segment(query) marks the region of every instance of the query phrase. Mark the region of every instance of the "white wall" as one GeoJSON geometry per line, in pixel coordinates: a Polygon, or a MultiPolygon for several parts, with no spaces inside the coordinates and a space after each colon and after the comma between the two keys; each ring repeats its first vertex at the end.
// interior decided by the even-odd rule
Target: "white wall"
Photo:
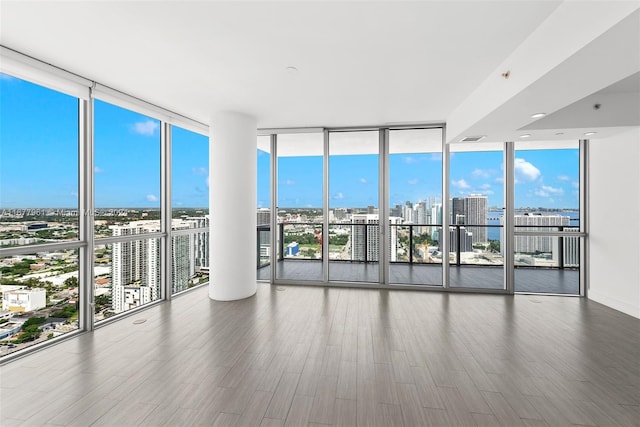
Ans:
{"type": "Polygon", "coordinates": [[[589,203],[590,213],[590,228],[589,232],[590,256],[587,267],[590,275],[589,298],[640,319],[640,127],[606,139],[590,141],[589,167],[590,181],[589,203]]]}

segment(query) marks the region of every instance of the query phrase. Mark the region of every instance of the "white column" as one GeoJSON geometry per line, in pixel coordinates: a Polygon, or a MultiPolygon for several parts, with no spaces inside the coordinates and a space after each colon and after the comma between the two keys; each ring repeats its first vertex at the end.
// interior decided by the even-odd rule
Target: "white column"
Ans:
{"type": "Polygon", "coordinates": [[[210,127],[209,176],[210,246],[210,274],[209,295],[211,299],[225,301],[236,300],[252,296],[257,290],[255,257],[256,245],[256,171],[257,123],[255,118],[244,114],[233,112],[220,112],[213,115],[210,127]]]}

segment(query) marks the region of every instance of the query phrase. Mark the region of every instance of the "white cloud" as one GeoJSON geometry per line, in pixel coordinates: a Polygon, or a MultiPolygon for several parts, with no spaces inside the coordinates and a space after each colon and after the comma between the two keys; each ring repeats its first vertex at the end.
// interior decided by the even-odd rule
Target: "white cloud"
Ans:
{"type": "Polygon", "coordinates": [[[514,158],[514,164],[516,179],[521,178],[526,181],[533,181],[540,177],[541,173],[539,169],[532,164],[521,158],[514,158]]]}
{"type": "Polygon", "coordinates": [[[575,181],[571,183],[572,187],[578,189],[579,189],[579,182],[575,181]]]}
{"type": "Polygon", "coordinates": [[[412,179],[407,181],[407,183],[410,185],[415,185],[419,183],[419,180],[417,179],[412,179]]]}
{"type": "Polygon", "coordinates": [[[557,188],[549,186],[543,185],[542,188],[552,194],[560,195],[564,194],[564,190],[561,188],[557,188]]]}
{"type": "Polygon", "coordinates": [[[336,200],[340,199],[344,199],[344,196],[342,192],[339,192],[333,196],[333,199],[337,199],[336,200]]]}
{"type": "Polygon", "coordinates": [[[287,179],[283,181],[283,184],[286,185],[294,185],[295,183],[295,181],[287,179]]]}
{"type": "Polygon", "coordinates": [[[152,194],[148,194],[146,197],[147,201],[151,202],[155,202],[159,200],[158,197],[152,194]]]}
{"type": "Polygon", "coordinates": [[[430,157],[430,160],[433,161],[438,161],[438,162],[442,160],[442,154],[440,153],[432,153],[430,157]]]}
{"type": "Polygon", "coordinates": [[[559,181],[568,181],[571,179],[567,176],[565,175],[561,175],[557,177],[559,181]]]}
{"type": "Polygon", "coordinates": [[[99,173],[103,173],[104,171],[103,169],[97,166],[95,166],[94,169],[94,173],[99,174],[99,173]]]}
{"type": "Polygon", "coordinates": [[[495,179],[495,182],[501,184],[505,183],[504,182],[504,178],[503,177],[499,177],[495,179]]]}
{"type": "Polygon", "coordinates": [[[463,179],[462,179],[455,181],[455,180],[451,182],[452,185],[460,189],[469,189],[470,187],[470,185],[463,179]]]}
{"type": "Polygon", "coordinates": [[[204,176],[202,175],[207,175],[207,169],[204,167],[195,167],[193,168],[192,169],[192,173],[195,175],[204,176]]]}
{"type": "Polygon", "coordinates": [[[488,178],[493,174],[492,171],[488,170],[476,169],[472,172],[472,176],[477,179],[479,178],[483,178],[487,179],[488,178]]]}
{"type": "Polygon", "coordinates": [[[368,181],[364,178],[360,178],[359,181],[364,184],[366,184],[368,181]]]}
{"type": "Polygon", "coordinates": [[[416,158],[408,156],[409,157],[403,157],[403,161],[408,164],[410,164],[417,163],[418,161],[416,158]]]}
{"type": "Polygon", "coordinates": [[[486,190],[491,189],[491,184],[485,183],[480,186],[481,189],[486,190]]]}
{"type": "Polygon", "coordinates": [[[148,121],[134,123],[131,128],[134,133],[145,136],[153,136],[156,130],[158,129],[159,125],[156,121],[150,120],[146,120],[148,121]]]}
{"type": "Polygon", "coordinates": [[[547,197],[555,195],[563,195],[565,191],[561,188],[557,188],[549,186],[543,185],[542,186],[534,191],[535,194],[542,197],[547,197]]]}
{"type": "Polygon", "coordinates": [[[210,184],[210,177],[211,176],[207,175],[205,182],[206,187],[209,188],[210,184]]]}

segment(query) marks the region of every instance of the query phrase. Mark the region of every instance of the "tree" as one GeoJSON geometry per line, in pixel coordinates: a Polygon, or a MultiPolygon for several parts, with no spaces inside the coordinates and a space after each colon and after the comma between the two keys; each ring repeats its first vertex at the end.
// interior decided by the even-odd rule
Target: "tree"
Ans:
{"type": "Polygon", "coordinates": [[[337,235],[333,234],[329,236],[329,244],[332,245],[343,246],[347,244],[349,240],[349,236],[346,234],[341,234],[337,235]]]}
{"type": "Polygon", "coordinates": [[[34,325],[39,325],[43,323],[46,319],[45,317],[32,317],[23,323],[22,327],[23,331],[25,327],[28,327],[34,325]]]}
{"type": "Polygon", "coordinates": [[[75,276],[71,276],[64,281],[64,287],[69,288],[74,288],[78,287],[79,281],[78,283],[78,278],[75,276]]]}
{"type": "Polygon", "coordinates": [[[0,268],[0,272],[3,274],[12,275],[20,275],[20,276],[28,274],[31,271],[30,266],[36,262],[30,259],[26,259],[21,261],[10,266],[5,266],[0,268]]]}
{"type": "Polygon", "coordinates": [[[103,294],[95,297],[95,304],[108,305],[111,303],[109,295],[105,294],[103,294]]]}
{"type": "Polygon", "coordinates": [[[315,258],[316,251],[313,249],[307,248],[309,249],[303,249],[301,252],[304,257],[309,258],[315,258]]]}
{"type": "Polygon", "coordinates": [[[39,326],[45,321],[45,317],[33,317],[24,322],[21,328],[22,332],[20,336],[16,340],[17,343],[21,343],[29,341],[33,341],[39,337],[41,333],[39,326]]]}
{"type": "Polygon", "coordinates": [[[101,311],[106,307],[110,307],[111,302],[110,297],[109,295],[105,294],[101,295],[96,296],[94,300],[95,304],[95,313],[99,313],[101,311]]]}
{"type": "Polygon", "coordinates": [[[500,251],[500,241],[498,240],[490,240],[488,248],[489,251],[495,253],[499,253],[500,251]]]}
{"type": "Polygon", "coordinates": [[[50,317],[63,318],[67,319],[73,317],[78,311],[76,307],[72,305],[68,305],[63,308],[52,313],[50,317]]]}

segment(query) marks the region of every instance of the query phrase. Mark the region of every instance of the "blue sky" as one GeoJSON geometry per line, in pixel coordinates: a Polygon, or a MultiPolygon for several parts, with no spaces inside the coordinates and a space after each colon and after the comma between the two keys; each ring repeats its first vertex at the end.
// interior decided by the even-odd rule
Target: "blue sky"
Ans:
{"type": "MultiPolygon", "coordinates": [[[[516,150],[515,163],[515,207],[578,208],[578,149],[544,150],[516,150]]],[[[432,197],[440,203],[442,182],[441,153],[408,154],[391,154],[389,162],[389,202],[391,206],[409,201],[415,203],[432,197]]],[[[330,208],[378,206],[378,155],[331,156],[329,162],[330,208]]],[[[486,194],[490,206],[503,207],[503,155],[501,151],[484,152],[456,152],[451,154],[450,169],[450,192],[452,197],[463,197],[470,194],[486,194]]],[[[322,207],[322,157],[287,157],[279,159],[278,194],[278,205],[282,207],[322,207]]],[[[267,208],[269,196],[268,178],[269,168],[269,154],[258,155],[258,200],[267,208]]]]}
{"type": "MultiPolygon", "coordinates": [[[[57,207],[76,208],[78,203],[78,101],[74,98],[0,73],[0,208],[57,207]]],[[[140,114],[97,100],[95,104],[95,136],[94,159],[96,207],[160,207],[160,122],[140,114]]],[[[172,200],[174,207],[208,207],[208,137],[173,126],[172,167],[172,200]]]]}
{"type": "MultiPolygon", "coordinates": [[[[0,208],[37,207],[77,207],[78,187],[78,101],[74,98],[0,73],[0,208]]],[[[160,123],[155,119],[99,101],[95,101],[95,191],[96,207],[160,207],[160,123]]],[[[516,207],[578,207],[578,149],[518,151],[516,144],[516,207]]],[[[172,202],[174,207],[206,207],[208,203],[208,137],[174,127],[172,154],[172,202]]],[[[330,156],[330,208],[378,206],[378,155],[330,156]]],[[[390,155],[389,164],[390,186],[389,202],[392,206],[407,201],[416,202],[432,197],[441,200],[441,153],[406,153],[390,155]]],[[[453,197],[476,193],[487,195],[490,206],[503,206],[502,152],[454,152],[451,157],[450,190],[453,197]]],[[[322,160],[321,156],[279,158],[278,206],[285,207],[322,207],[322,160]]],[[[258,207],[270,207],[270,154],[258,151],[258,207]]]]}

